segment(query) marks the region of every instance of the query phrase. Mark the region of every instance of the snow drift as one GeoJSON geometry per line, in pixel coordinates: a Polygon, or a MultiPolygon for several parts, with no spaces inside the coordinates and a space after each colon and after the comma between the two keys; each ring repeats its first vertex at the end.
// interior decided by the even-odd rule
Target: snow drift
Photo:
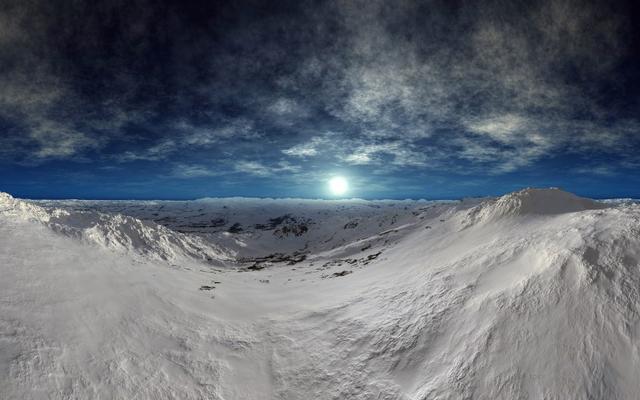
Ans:
{"type": "MultiPolygon", "coordinates": [[[[275,256],[265,268],[180,270],[159,267],[152,260],[132,267],[128,253],[117,253],[51,232],[46,226],[15,217],[27,213],[42,221],[51,211],[4,197],[0,214],[0,395],[4,398],[318,399],[636,399],[640,387],[640,207],[631,203],[601,204],[557,190],[528,190],[478,202],[386,204],[368,201],[357,207],[301,204],[271,205],[270,215],[253,211],[266,206],[260,200],[215,206],[226,213],[226,227],[240,223],[245,229],[216,234],[221,216],[197,203],[128,205],[124,211],[139,216],[158,214],[173,226],[214,220],[210,231],[192,236],[204,241],[233,237],[249,246],[262,239],[265,251],[305,248],[307,238],[324,238],[330,226],[336,237],[321,245],[309,244],[295,263],[275,256]],[[271,215],[282,215],[285,207],[289,218],[314,222],[302,235],[274,236],[280,220],[267,223],[271,215]]],[[[67,208],[90,207],[110,209],[112,204],[59,204],[67,208]]]]}

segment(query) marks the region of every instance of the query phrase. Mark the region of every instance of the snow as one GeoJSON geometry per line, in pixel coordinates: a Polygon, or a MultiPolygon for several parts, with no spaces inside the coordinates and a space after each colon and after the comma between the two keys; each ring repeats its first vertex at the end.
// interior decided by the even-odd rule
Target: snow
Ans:
{"type": "Polygon", "coordinates": [[[537,215],[551,215],[606,208],[606,204],[583,198],[574,195],[556,188],[544,189],[527,188],[517,192],[511,193],[491,201],[486,201],[471,210],[470,217],[477,221],[487,221],[500,220],[506,217],[516,216],[537,215]]]}
{"type": "Polygon", "coordinates": [[[34,398],[265,399],[584,399],[635,399],[640,389],[640,205],[632,202],[596,202],[554,189],[528,189],[498,198],[458,202],[273,200],[269,199],[213,199],[191,202],[53,201],[22,201],[0,194],[0,397],[10,399],[34,398]]]}
{"type": "Polygon", "coordinates": [[[182,234],[166,228],[151,221],[144,221],[121,214],[107,214],[95,211],[69,211],[55,207],[46,209],[38,205],[18,200],[3,192],[0,196],[0,206],[6,206],[4,213],[20,219],[38,221],[45,224],[55,231],[71,237],[77,238],[92,244],[129,254],[140,254],[152,259],[163,260],[176,260],[182,257],[201,259],[210,262],[230,261],[234,254],[227,253],[213,243],[204,242],[201,238],[182,234]]]}

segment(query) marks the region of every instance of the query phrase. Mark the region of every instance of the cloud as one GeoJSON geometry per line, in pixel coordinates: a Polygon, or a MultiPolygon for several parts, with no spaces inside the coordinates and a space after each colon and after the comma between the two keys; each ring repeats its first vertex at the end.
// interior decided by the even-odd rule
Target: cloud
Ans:
{"type": "Polygon", "coordinates": [[[347,154],[344,154],[340,157],[349,164],[358,165],[376,165],[389,164],[394,166],[409,167],[414,167],[425,166],[427,157],[423,152],[415,150],[411,144],[405,142],[397,141],[393,142],[360,145],[356,147],[347,154]],[[392,160],[386,160],[383,156],[390,156],[392,160]]]}
{"type": "Polygon", "coordinates": [[[186,179],[208,177],[220,177],[231,174],[238,173],[251,176],[264,177],[269,177],[281,174],[297,173],[301,171],[300,167],[284,161],[279,161],[274,164],[268,164],[257,161],[247,160],[234,161],[232,160],[224,160],[224,162],[229,164],[234,168],[229,168],[221,165],[207,166],[200,164],[176,164],[171,171],[171,176],[186,179]]]}
{"type": "Polygon", "coordinates": [[[148,147],[135,150],[128,150],[115,155],[115,159],[119,162],[146,161],[157,161],[169,159],[182,151],[194,151],[216,147],[222,143],[240,140],[258,139],[261,135],[255,130],[253,122],[245,118],[229,121],[218,127],[207,127],[192,125],[185,121],[180,121],[170,126],[171,135],[163,138],[148,147]]]}
{"type": "Polygon", "coordinates": [[[45,126],[41,126],[31,132],[30,136],[34,141],[38,143],[38,149],[35,151],[34,156],[41,159],[52,158],[65,158],[76,155],[84,150],[97,147],[98,143],[93,139],[88,137],[82,133],[70,130],[63,126],[57,126],[49,121],[45,126]]]}
{"type": "Polygon", "coordinates": [[[173,139],[165,139],[154,145],[139,151],[126,151],[115,156],[118,162],[146,161],[156,161],[163,160],[167,158],[178,150],[178,145],[173,139]]]}
{"type": "Polygon", "coordinates": [[[492,139],[502,143],[510,143],[518,139],[517,136],[527,133],[522,132],[529,127],[526,119],[518,115],[511,114],[507,114],[481,119],[477,119],[466,124],[467,129],[472,132],[486,135],[492,139]]]}
{"type": "Polygon", "coordinates": [[[276,99],[267,107],[268,111],[276,116],[289,118],[294,119],[304,118],[308,115],[308,111],[305,107],[295,100],[293,99],[281,97],[276,99]]]}
{"type": "Polygon", "coordinates": [[[235,171],[245,174],[261,177],[267,177],[284,173],[294,173],[298,172],[302,169],[285,161],[280,161],[273,165],[269,165],[256,161],[243,160],[235,163],[234,167],[235,171]]]}
{"type": "MultiPolygon", "coordinates": [[[[324,86],[327,110],[358,134],[340,142],[339,149],[325,145],[325,152],[331,152],[345,162],[357,165],[373,165],[381,163],[385,155],[392,155],[395,165],[443,166],[440,151],[426,163],[424,154],[435,148],[446,148],[450,159],[449,169],[455,170],[456,159],[464,159],[491,173],[510,172],[579,145],[582,151],[606,151],[621,143],[632,144],[631,138],[610,125],[600,106],[583,92],[585,81],[575,82],[576,71],[602,85],[602,72],[616,66],[623,55],[624,15],[614,12],[604,4],[586,5],[571,1],[533,3],[517,10],[491,1],[477,8],[466,6],[468,13],[458,13],[459,19],[449,20],[437,12],[426,15],[420,26],[413,25],[407,17],[416,11],[418,3],[400,2],[391,9],[383,2],[374,1],[365,3],[340,3],[340,13],[349,33],[346,50],[335,53],[325,64],[338,65],[343,72],[324,86]],[[610,53],[604,50],[608,45],[614,50],[610,53]],[[577,119],[576,110],[584,115],[577,119]]],[[[288,155],[321,157],[320,148],[312,140],[285,150],[288,155]]],[[[304,71],[323,71],[323,62],[314,57],[304,67],[304,71]]]]}
{"type": "MultiPolygon", "coordinates": [[[[0,144],[3,148],[2,152],[6,157],[26,163],[34,164],[47,159],[56,159],[73,157],[85,150],[95,148],[99,144],[99,140],[93,140],[88,134],[77,129],[72,121],[65,120],[55,115],[55,106],[63,101],[69,90],[53,76],[45,67],[37,66],[27,70],[13,71],[3,74],[0,78],[0,116],[11,128],[0,137],[0,144]]],[[[10,35],[0,42],[9,41],[16,38],[10,35]]]]}
{"type": "Polygon", "coordinates": [[[622,73],[626,65],[633,64],[631,22],[622,8],[605,2],[541,1],[513,4],[498,1],[464,2],[398,0],[392,4],[381,0],[300,3],[282,17],[276,4],[258,19],[247,5],[219,8],[214,2],[195,11],[188,7],[169,6],[163,11],[143,0],[134,2],[126,10],[116,1],[95,8],[76,3],[60,8],[34,2],[17,3],[0,11],[0,122],[2,126],[0,157],[15,162],[43,163],[53,159],[128,162],[173,163],[175,177],[210,176],[209,162],[224,173],[267,177],[281,174],[299,180],[305,169],[351,168],[395,174],[406,169],[456,173],[501,174],[539,165],[550,159],[565,156],[578,160],[596,155],[614,155],[620,160],[610,169],[639,164],[640,126],[633,97],[622,96],[637,72],[622,73]],[[82,22],[68,20],[68,15],[84,15],[82,22]],[[168,21],[161,12],[172,13],[168,21]],[[122,28],[113,33],[113,23],[122,28]]]}
{"type": "Polygon", "coordinates": [[[312,137],[307,141],[282,150],[283,154],[295,158],[301,158],[307,160],[316,158],[331,159],[351,165],[382,165],[406,167],[415,167],[427,165],[426,148],[422,149],[415,145],[409,140],[390,140],[374,135],[367,137],[361,137],[349,138],[334,132],[328,132],[324,134],[312,137]]]}
{"type": "Polygon", "coordinates": [[[272,174],[272,169],[265,165],[255,161],[239,161],[235,166],[235,170],[246,174],[259,176],[261,177],[268,176],[272,174]]]}
{"type": "Polygon", "coordinates": [[[260,135],[255,128],[254,122],[247,118],[239,118],[234,120],[228,121],[220,126],[213,127],[207,126],[196,126],[182,120],[173,127],[182,136],[179,140],[180,144],[186,146],[211,146],[223,141],[243,139],[258,139],[260,135]]]}
{"type": "Polygon", "coordinates": [[[491,173],[501,173],[514,171],[521,167],[528,166],[543,157],[551,155],[556,147],[561,144],[558,137],[540,133],[552,131],[538,121],[515,114],[504,114],[466,120],[464,125],[468,131],[477,135],[479,137],[468,137],[456,139],[456,143],[461,149],[460,157],[474,162],[487,163],[493,166],[491,173]]]}
{"type": "Polygon", "coordinates": [[[599,164],[601,165],[594,165],[578,167],[573,169],[573,172],[580,174],[601,176],[608,177],[616,175],[616,169],[614,165],[605,165],[599,164]]]}
{"type": "Polygon", "coordinates": [[[178,164],[172,169],[171,176],[179,178],[183,178],[188,179],[192,178],[213,177],[222,175],[220,170],[201,165],[189,164],[178,164]]]}
{"type": "Polygon", "coordinates": [[[283,153],[289,156],[303,158],[317,156],[324,153],[326,150],[330,150],[335,147],[331,137],[336,135],[328,134],[321,136],[314,136],[307,141],[282,150],[283,153]]]}

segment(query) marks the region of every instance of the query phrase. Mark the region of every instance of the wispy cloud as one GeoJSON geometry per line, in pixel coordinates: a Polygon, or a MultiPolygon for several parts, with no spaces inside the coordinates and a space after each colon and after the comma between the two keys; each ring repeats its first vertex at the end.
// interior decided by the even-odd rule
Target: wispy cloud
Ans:
{"type": "Polygon", "coordinates": [[[213,177],[222,175],[222,172],[218,169],[208,167],[203,165],[185,164],[178,164],[172,169],[171,176],[175,177],[188,179],[192,178],[213,177]]]}
{"type": "Polygon", "coordinates": [[[128,150],[115,155],[115,159],[120,162],[142,161],[156,161],[168,159],[184,151],[200,150],[215,147],[225,142],[240,140],[258,139],[260,135],[256,130],[252,121],[245,118],[240,118],[215,127],[207,127],[192,125],[185,121],[180,121],[168,127],[172,134],[162,138],[153,145],[132,151],[128,150]]]}
{"type": "Polygon", "coordinates": [[[572,171],[579,174],[590,175],[603,176],[607,177],[608,176],[612,176],[616,175],[616,169],[614,165],[607,165],[600,164],[596,165],[583,166],[572,169],[574,170],[572,171]]]}
{"type": "Polygon", "coordinates": [[[311,169],[350,168],[394,174],[405,169],[496,175],[533,167],[566,154],[577,160],[597,154],[617,159],[607,168],[614,170],[639,164],[640,120],[632,111],[638,104],[620,95],[630,77],[618,71],[631,61],[630,21],[621,8],[605,2],[542,1],[516,5],[498,1],[476,2],[369,1],[303,2],[292,17],[253,18],[251,13],[242,14],[248,23],[234,24],[243,5],[215,13],[215,21],[193,27],[198,16],[180,8],[169,24],[150,3],[144,0],[125,10],[117,2],[87,10],[76,3],[57,11],[30,1],[0,10],[0,63],[4,70],[0,80],[0,157],[11,162],[38,163],[54,160],[98,159],[105,162],[141,162],[175,165],[172,176],[186,178],[221,173],[265,177],[281,174],[297,180],[311,169]],[[82,23],[68,20],[78,6],[86,17],[82,23]],[[122,29],[113,34],[108,22],[117,14],[122,29]],[[160,38],[153,32],[167,32],[160,38]]]}
{"type": "Polygon", "coordinates": [[[174,127],[175,131],[180,137],[178,138],[179,144],[187,146],[209,146],[217,144],[223,141],[243,139],[256,139],[260,138],[260,134],[256,130],[254,122],[247,118],[239,118],[226,122],[219,126],[197,126],[184,121],[178,122],[174,127]]]}
{"type": "Polygon", "coordinates": [[[261,177],[268,177],[276,174],[289,173],[295,173],[301,171],[300,167],[291,164],[285,161],[279,161],[273,165],[269,165],[256,161],[251,161],[243,160],[235,163],[234,167],[235,171],[246,174],[261,177]]]}
{"type": "Polygon", "coordinates": [[[177,145],[175,141],[171,139],[166,139],[150,147],[136,151],[126,151],[115,156],[119,162],[144,161],[157,161],[165,159],[169,156],[177,151],[177,145]]]}
{"type": "Polygon", "coordinates": [[[357,165],[363,165],[372,164],[376,165],[387,164],[404,167],[415,166],[425,166],[427,158],[425,153],[416,149],[409,143],[398,141],[392,142],[361,145],[356,147],[347,154],[342,154],[341,157],[346,163],[357,165]],[[385,159],[388,155],[389,160],[385,159]]]}
{"type": "Polygon", "coordinates": [[[329,146],[332,150],[334,146],[328,134],[324,136],[314,136],[307,141],[282,150],[282,153],[294,157],[303,157],[301,158],[317,156],[327,151],[329,146]]]}

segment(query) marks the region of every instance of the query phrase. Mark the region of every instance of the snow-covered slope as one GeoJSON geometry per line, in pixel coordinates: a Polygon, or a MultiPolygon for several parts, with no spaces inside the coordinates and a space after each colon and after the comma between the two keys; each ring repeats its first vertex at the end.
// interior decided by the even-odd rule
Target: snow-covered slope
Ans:
{"type": "Polygon", "coordinates": [[[185,235],[171,230],[150,221],[142,221],[130,216],[119,214],[107,214],[95,211],[70,211],[54,207],[46,209],[36,204],[16,199],[5,193],[0,193],[0,213],[10,217],[35,221],[45,224],[55,231],[97,245],[125,253],[134,254],[140,254],[148,258],[160,260],[175,261],[186,258],[203,260],[220,265],[223,260],[230,261],[234,253],[206,241],[198,237],[185,235]]]}
{"type": "MultiPolygon", "coordinates": [[[[597,203],[559,191],[528,189],[493,200],[444,203],[402,202],[388,207],[376,202],[295,203],[258,200],[142,204],[121,202],[119,213],[173,218],[171,224],[226,218],[224,231],[201,229],[195,237],[209,244],[221,238],[251,246],[262,244],[260,251],[246,250],[240,257],[255,255],[250,267],[174,269],[153,260],[133,263],[127,252],[115,252],[54,232],[41,222],[30,222],[23,214],[33,213],[38,221],[56,209],[51,202],[31,210],[32,203],[20,203],[0,213],[0,390],[1,398],[368,399],[636,399],[640,384],[640,206],[632,203],[597,203]],[[308,230],[275,231],[305,219],[308,230]],[[299,258],[272,257],[268,263],[257,255],[280,253],[299,258]],[[323,244],[314,243],[332,231],[337,235],[323,244]],[[290,215],[267,226],[255,227],[281,215],[290,215]],[[249,231],[228,231],[237,221],[249,231]],[[344,228],[355,219],[357,227],[344,228]]],[[[113,212],[114,202],[57,204],[73,216],[81,208],[113,212]]]]}
{"type": "Polygon", "coordinates": [[[527,188],[492,200],[487,200],[470,210],[468,217],[471,223],[482,222],[489,222],[512,217],[553,215],[598,209],[607,208],[606,204],[594,201],[590,199],[582,198],[556,188],[544,189],[527,188]]]}
{"type": "Polygon", "coordinates": [[[375,236],[381,232],[414,222],[421,217],[437,214],[452,202],[343,200],[339,201],[293,199],[265,199],[228,198],[224,199],[204,199],[190,202],[180,201],[85,201],[79,200],[57,201],[39,201],[34,203],[44,208],[53,210],[62,208],[70,212],[93,212],[98,211],[126,215],[165,226],[174,231],[186,233],[193,237],[197,236],[235,251],[242,258],[264,257],[276,253],[301,253],[308,254],[331,249],[375,236]]]}

